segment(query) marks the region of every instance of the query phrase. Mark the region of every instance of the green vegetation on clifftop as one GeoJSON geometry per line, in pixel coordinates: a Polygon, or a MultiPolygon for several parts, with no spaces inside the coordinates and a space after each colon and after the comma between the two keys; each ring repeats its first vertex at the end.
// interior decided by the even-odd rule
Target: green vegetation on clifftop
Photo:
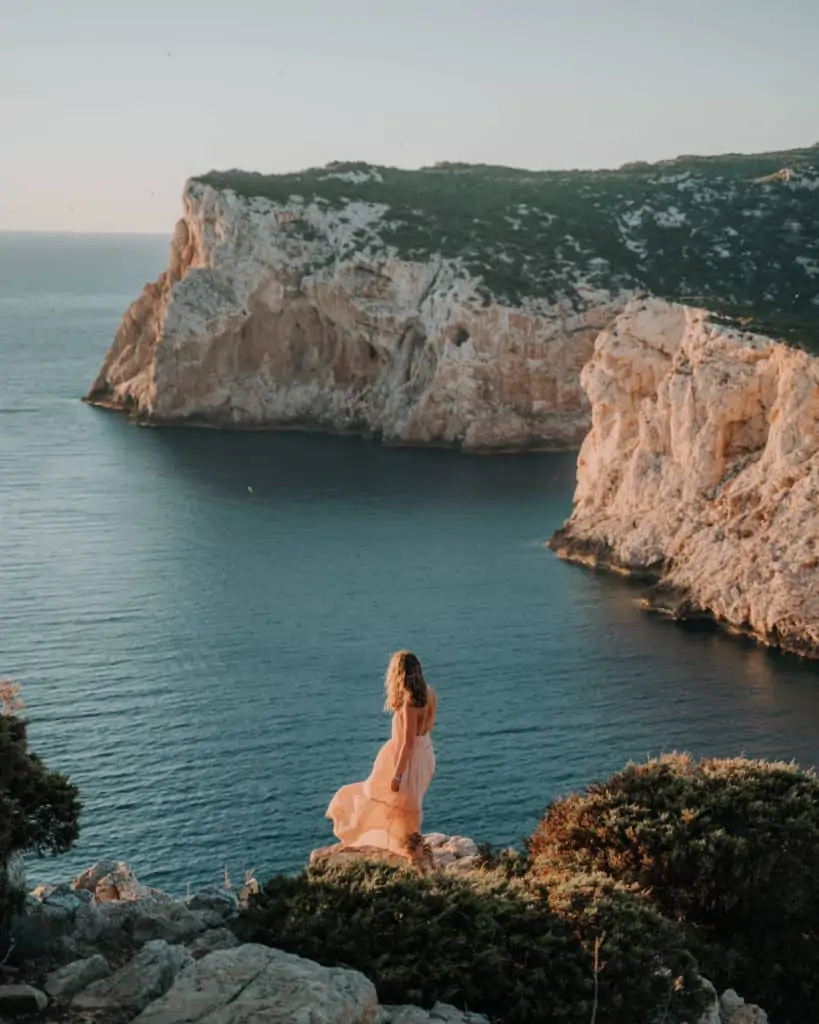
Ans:
{"type": "Polygon", "coordinates": [[[248,197],[260,196],[289,207],[312,202],[345,217],[344,208],[358,202],[388,206],[378,231],[384,248],[405,259],[422,260],[436,254],[458,259],[483,282],[484,297],[517,306],[527,298],[566,302],[579,309],[592,300],[591,291],[645,290],[662,297],[706,306],[727,317],[747,319],[746,327],[808,344],[819,335],[819,146],[748,156],[684,157],[655,164],[629,164],[617,170],[533,171],[491,166],[446,163],[415,171],[353,163],[338,163],[293,174],[265,175],[235,170],[205,174],[195,180],[248,197]]]}

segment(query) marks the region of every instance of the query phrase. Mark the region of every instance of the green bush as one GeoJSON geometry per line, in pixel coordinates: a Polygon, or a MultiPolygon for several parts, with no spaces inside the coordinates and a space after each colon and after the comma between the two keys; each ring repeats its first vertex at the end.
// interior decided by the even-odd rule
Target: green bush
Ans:
{"type": "Polygon", "coordinates": [[[276,876],[255,896],[235,927],[242,940],[266,943],[323,963],[356,968],[373,980],[383,1003],[413,1003],[429,1007],[438,999],[513,1024],[541,1024],[545,1021],[587,1024],[592,1017],[596,987],[599,1024],[632,1024],[666,1012],[691,1020],[704,1004],[694,960],[684,947],[679,931],[644,901],[606,879],[593,878],[544,886],[489,871],[461,877],[439,873],[426,875],[384,865],[357,863],[349,866],[315,866],[294,877],[276,876]],[[601,942],[595,975],[595,942],[601,942]]]}
{"type": "Polygon", "coordinates": [[[548,877],[554,873],[599,871],[619,882],[639,888],[665,916],[684,924],[704,972],[719,987],[733,986],[747,999],[761,1004],[780,1024],[814,1024],[819,1017],[819,779],[793,765],[740,759],[696,761],[687,755],[671,755],[643,764],[631,764],[608,780],[553,804],[529,842],[534,877],[548,877]]]}
{"type": "Polygon", "coordinates": [[[48,770],[37,755],[27,749],[27,722],[20,715],[23,709],[19,696],[19,688],[0,678],[0,932],[7,922],[9,914],[18,908],[21,894],[12,891],[8,877],[8,866],[14,855],[57,853],[68,851],[77,838],[80,807],[77,790],[64,775],[48,770]]]}

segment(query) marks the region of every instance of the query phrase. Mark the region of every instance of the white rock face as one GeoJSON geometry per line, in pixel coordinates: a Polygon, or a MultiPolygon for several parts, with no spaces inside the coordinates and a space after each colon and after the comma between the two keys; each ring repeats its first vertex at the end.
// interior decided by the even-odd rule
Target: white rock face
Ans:
{"type": "Polygon", "coordinates": [[[215,951],[182,971],[170,991],[145,1009],[136,1019],[135,1024],[192,1024],[197,1021],[225,1024],[248,1024],[252,1021],[286,1024],[301,1022],[313,1024],[374,1024],[378,1010],[376,991],[372,983],[357,971],[324,966],[278,950],[255,944],[245,944],[234,949],[215,951]]]}
{"type": "Polygon", "coordinates": [[[595,336],[624,305],[629,295],[586,288],[581,308],[526,299],[526,310],[485,303],[475,291],[479,282],[458,259],[402,260],[377,234],[386,206],[355,200],[335,209],[293,197],[287,205],[260,198],[246,198],[191,180],[184,191],[185,216],[177,224],[167,271],[132,304],[89,394],[89,402],[129,411],[142,422],[351,431],[378,435],[388,444],[449,445],[476,450],[575,446],[588,429],[589,409],[579,383],[579,371],[590,356],[595,336]]]}
{"type": "Polygon", "coordinates": [[[819,359],[762,337],[714,326],[703,311],[656,300],[634,300],[608,330],[602,332],[581,378],[592,407],[592,427],[580,450],[573,516],[549,543],[562,557],[634,573],[649,572],[662,582],[648,603],[682,616],[705,614],[730,627],[749,633],[764,643],[813,657],[819,653],[819,359]]]}

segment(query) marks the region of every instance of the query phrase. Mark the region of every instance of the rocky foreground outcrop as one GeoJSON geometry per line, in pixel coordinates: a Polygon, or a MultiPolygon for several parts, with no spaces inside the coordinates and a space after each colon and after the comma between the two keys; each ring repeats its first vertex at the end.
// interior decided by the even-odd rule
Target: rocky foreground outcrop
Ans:
{"type": "MultiPolygon", "coordinates": [[[[233,890],[210,886],[181,902],[139,883],[126,863],[101,860],[68,884],[39,886],[27,899],[26,914],[12,925],[12,942],[22,944],[25,955],[48,966],[36,985],[20,978],[4,985],[0,968],[0,1021],[39,1020],[46,1024],[126,1024],[248,1024],[252,1021],[287,1024],[488,1024],[486,1016],[439,1002],[429,1009],[408,1005],[379,1004],[374,984],[358,970],[325,966],[281,950],[254,943],[240,943],[231,927],[243,901],[233,890]]],[[[476,870],[477,846],[470,838],[433,833],[423,837],[429,870],[461,873],[476,870]]],[[[728,989],[720,997],[707,979],[701,979],[709,1004],[696,1024],[767,1024],[767,1014],[728,989]]],[[[354,860],[391,859],[376,850],[347,850],[335,845],[315,851],[310,861],[341,864],[354,860]]]]}
{"type": "MultiPolygon", "coordinates": [[[[380,1005],[373,983],[357,970],[324,966],[280,950],[253,943],[240,943],[230,926],[248,895],[214,885],[179,901],[140,883],[126,863],[101,860],[69,883],[39,886],[27,897],[25,914],[14,922],[11,935],[15,950],[28,960],[50,965],[37,986],[18,979],[5,985],[0,971],[0,1021],[25,1019],[77,1023],[93,1020],[99,1024],[195,1024],[245,1024],[252,1019],[277,1024],[309,1021],[318,1024],[487,1024],[486,1018],[440,1002],[428,1011],[415,1006],[380,1005]]],[[[456,862],[475,858],[476,846],[470,839],[432,834],[426,837],[434,870],[446,870],[456,862]]],[[[327,847],[310,860],[371,859],[363,849],[339,858],[339,847],[327,847]]]]}
{"type": "Polygon", "coordinates": [[[335,165],[291,175],[213,173],[187,183],[166,271],[132,304],[87,398],[92,403],[129,412],[142,423],[352,431],[377,436],[387,443],[447,445],[475,450],[578,446],[588,427],[589,407],[578,380],[597,335],[637,292],[702,298],[767,320],[819,318],[816,304],[819,148],[750,157],[692,158],[597,172],[536,172],[466,165],[442,165],[417,171],[359,165],[335,165]]]}
{"type": "Polygon", "coordinates": [[[613,569],[656,581],[644,604],[681,618],[706,616],[772,646],[811,657],[819,654],[819,359],[766,338],[718,325],[704,311],[655,300],[635,300],[599,339],[581,378],[592,407],[592,427],[580,450],[573,515],[549,543],[560,556],[582,563],[613,569]]]}

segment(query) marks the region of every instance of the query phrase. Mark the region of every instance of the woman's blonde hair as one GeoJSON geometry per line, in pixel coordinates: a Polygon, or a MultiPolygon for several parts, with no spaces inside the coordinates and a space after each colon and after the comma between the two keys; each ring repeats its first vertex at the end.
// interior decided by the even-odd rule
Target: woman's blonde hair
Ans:
{"type": "Polygon", "coordinates": [[[404,706],[425,707],[428,699],[427,685],[419,658],[410,650],[400,650],[393,654],[388,665],[385,678],[385,687],[386,693],[385,710],[395,712],[404,706]]]}

